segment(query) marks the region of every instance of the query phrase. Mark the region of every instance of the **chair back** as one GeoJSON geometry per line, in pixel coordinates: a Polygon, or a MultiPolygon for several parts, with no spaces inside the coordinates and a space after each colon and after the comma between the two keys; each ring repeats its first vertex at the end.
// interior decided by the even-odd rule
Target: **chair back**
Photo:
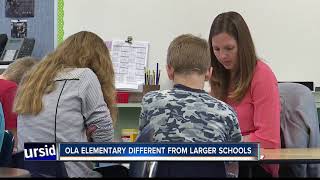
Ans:
{"type": "MultiPolygon", "coordinates": [[[[279,83],[279,88],[281,104],[281,113],[280,117],[281,133],[281,148],[320,148],[320,140],[319,127],[318,116],[314,97],[310,89],[309,89],[303,85],[296,83],[279,83]]],[[[280,164],[279,177],[320,177],[320,166],[317,164],[280,164]]]]}
{"type": "MultiPolygon", "coordinates": [[[[140,177],[138,178],[147,177],[153,177],[154,175],[155,174],[150,174],[150,169],[156,165],[155,162],[141,161],[136,161],[134,162],[130,162],[129,175],[131,177],[140,177]]],[[[150,126],[146,126],[139,134],[137,138],[136,137],[136,142],[147,143],[153,142],[154,129],[150,126]]]]}
{"type": "MultiPolygon", "coordinates": [[[[130,176],[133,177],[168,177],[166,178],[173,177],[208,177],[213,178],[220,177],[226,177],[225,165],[224,162],[219,162],[185,161],[168,161],[146,162],[141,161],[137,162],[130,162],[130,176]]],[[[146,143],[153,142],[153,137],[155,131],[151,125],[148,125],[141,131],[137,138],[136,142],[144,142],[146,143]]]]}
{"type": "Polygon", "coordinates": [[[226,177],[226,173],[225,166],[224,162],[202,161],[160,161],[162,162],[158,162],[157,168],[155,176],[157,177],[164,178],[174,177],[181,178],[185,177],[188,178],[192,177],[205,178],[224,178],[226,177]]]}
{"type": "Polygon", "coordinates": [[[113,165],[98,167],[94,168],[94,172],[95,171],[99,172],[102,176],[104,178],[125,178],[129,176],[129,172],[128,168],[120,164],[111,164],[113,165]]]}

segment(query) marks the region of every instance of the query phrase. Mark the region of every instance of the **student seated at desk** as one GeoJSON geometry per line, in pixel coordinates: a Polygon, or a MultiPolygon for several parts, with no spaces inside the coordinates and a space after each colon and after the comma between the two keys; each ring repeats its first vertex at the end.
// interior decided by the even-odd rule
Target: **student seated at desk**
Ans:
{"type": "MultiPolygon", "coordinates": [[[[142,102],[142,107],[139,122],[139,126],[140,132],[145,127],[153,126],[154,130],[153,142],[186,142],[190,143],[199,142],[240,142],[242,139],[236,114],[230,106],[223,102],[211,96],[203,90],[205,81],[210,79],[212,71],[210,64],[210,56],[208,44],[205,40],[189,34],[179,36],[172,41],[169,47],[167,57],[167,73],[170,80],[173,80],[174,88],[167,90],[153,91],[144,95],[142,102]]],[[[196,177],[204,174],[193,173],[196,177]]]]}
{"type": "Polygon", "coordinates": [[[16,93],[17,88],[24,74],[34,66],[38,61],[38,59],[31,57],[24,57],[22,58],[17,59],[12,63],[10,64],[0,76],[0,102],[2,103],[5,122],[5,130],[8,130],[13,133],[15,140],[15,145],[13,149],[14,153],[15,153],[17,148],[16,144],[17,134],[17,117],[16,113],[13,112],[13,106],[14,100],[16,93]]]}
{"type": "MultiPolygon", "coordinates": [[[[24,143],[29,142],[89,142],[86,133],[86,127],[96,126],[96,129],[91,133],[91,137],[94,142],[108,142],[112,141],[114,135],[113,122],[116,116],[115,105],[115,98],[114,73],[109,51],[102,39],[94,33],[85,31],[81,31],[69,37],[57,47],[57,49],[43,59],[22,81],[17,93],[17,97],[15,103],[15,109],[18,114],[18,152],[23,151],[24,143]]],[[[90,162],[65,162],[67,173],[69,177],[99,177],[102,175],[93,170],[93,164],[90,162]]]]}

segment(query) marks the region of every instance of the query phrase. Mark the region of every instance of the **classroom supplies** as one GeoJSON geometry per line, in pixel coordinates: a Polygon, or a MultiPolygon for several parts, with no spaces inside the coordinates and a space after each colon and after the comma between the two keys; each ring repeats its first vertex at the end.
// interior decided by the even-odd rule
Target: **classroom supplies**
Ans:
{"type": "Polygon", "coordinates": [[[143,93],[142,94],[144,95],[149,92],[152,91],[160,90],[160,85],[144,85],[143,88],[143,93]]]}
{"type": "Polygon", "coordinates": [[[138,134],[138,129],[122,129],[121,132],[121,138],[122,142],[134,142],[138,134]]]}
{"type": "Polygon", "coordinates": [[[147,85],[159,85],[160,75],[159,65],[157,62],[156,67],[156,71],[145,68],[144,73],[144,77],[145,81],[144,84],[147,85]]]}

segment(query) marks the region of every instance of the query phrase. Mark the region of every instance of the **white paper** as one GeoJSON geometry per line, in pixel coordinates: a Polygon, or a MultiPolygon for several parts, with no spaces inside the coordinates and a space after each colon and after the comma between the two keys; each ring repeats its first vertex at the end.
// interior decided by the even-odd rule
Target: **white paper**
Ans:
{"type": "Polygon", "coordinates": [[[144,84],[144,68],[146,67],[147,63],[149,44],[148,42],[140,41],[133,41],[131,44],[126,42],[123,40],[113,40],[111,46],[111,56],[115,73],[115,85],[117,89],[128,89],[137,90],[139,85],[144,84]]]}
{"type": "Polygon", "coordinates": [[[27,20],[11,20],[11,37],[14,38],[26,38],[27,36],[27,20]]]}
{"type": "Polygon", "coordinates": [[[16,50],[6,50],[4,56],[3,61],[13,61],[16,53],[16,50]]]}

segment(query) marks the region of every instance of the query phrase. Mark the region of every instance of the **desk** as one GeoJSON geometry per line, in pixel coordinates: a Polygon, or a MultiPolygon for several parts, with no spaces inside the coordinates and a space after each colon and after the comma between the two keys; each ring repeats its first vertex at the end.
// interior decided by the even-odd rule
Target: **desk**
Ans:
{"type": "Polygon", "coordinates": [[[264,156],[259,162],[262,163],[290,163],[305,164],[316,163],[320,163],[320,148],[294,148],[274,149],[265,149],[261,148],[260,153],[260,154],[264,156]]]}
{"type": "Polygon", "coordinates": [[[29,171],[22,169],[14,168],[0,167],[0,176],[1,178],[6,177],[31,177],[30,173],[29,172],[29,171]]]}
{"type": "MultiPolygon", "coordinates": [[[[260,156],[264,157],[258,161],[245,162],[243,166],[247,166],[248,168],[248,177],[253,177],[253,167],[258,165],[256,164],[280,164],[280,166],[286,166],[289,164],[315,164],[320,163],[320,148],[294,148],[272,149],[265,149],[261,148],[260,151],[260,156]]],[[[285,177],[287,176],[282,176],[285,177]]]]}

